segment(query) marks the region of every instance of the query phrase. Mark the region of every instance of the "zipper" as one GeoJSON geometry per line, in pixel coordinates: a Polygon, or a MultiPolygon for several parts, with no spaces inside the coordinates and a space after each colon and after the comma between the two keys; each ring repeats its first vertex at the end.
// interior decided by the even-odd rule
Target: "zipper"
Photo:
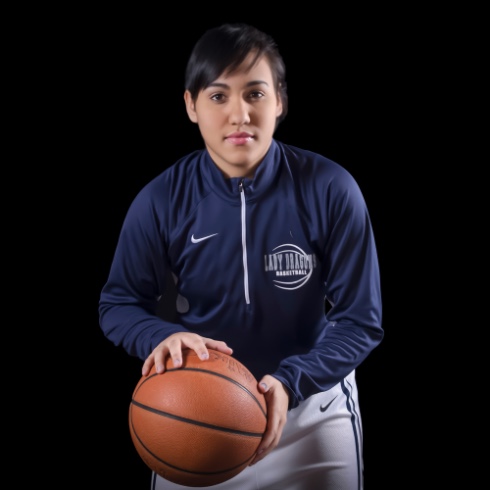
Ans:
{"type": "Polygon", "coordinates": [[[243,180],[241,180],[239,184],[239,189],[241,200],[241,218],[242,240],[242,254],[243,258],[244,278],[244,291],[246,304],[250,304],[249,288],[248,277],[247,252],[246,241],[246,207],[245,194],[243,184],[243,180]]]}

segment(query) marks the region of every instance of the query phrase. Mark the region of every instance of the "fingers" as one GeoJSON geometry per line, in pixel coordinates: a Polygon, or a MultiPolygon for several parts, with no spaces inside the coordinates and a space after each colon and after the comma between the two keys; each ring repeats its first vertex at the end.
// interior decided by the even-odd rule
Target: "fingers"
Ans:
{"type": "Polygon", "coordinates": [[[212,349],[228,355],[232,355],[233,353],[233,349],[228,346],[225,342],[221,341],[217,341],[212,339],[206,338],[204,338],[205,342],[207,348],[211,348],[212,349]]]}
{"type": "Polygon", "coordinates": [[[149,373],[154,363],[154,353],[150,354],[144,362],[143,366],[142,367],[142,376],[147,376],[149,373]]]}
{"type": "Polygon", "coordinates": [[[266,456],[278,445],[285,425],[287,420],[287,414],[289,403],[289,395],[287,390],[281,382],[272,376],[267,375],[262,378],[259,384],[259,390],[265,395],[267,406],[267,429],[258,448],[255,456],[250,465],[254,465],[266,456]]]}
{"type": "Polygon", "coordinates": [[[182,366],[183,361],[182,350],[189,349],[195,351],[199,358],[204,361],[209,358],[208,348],[213,349],[231,355],[233,351],[225,342],[202,337],[197,334],[186,332],[179,332],[169,336],[156,347],[144,362],[142,369],[142,375],[147,376],[154,365],[155,370],[158,374],[162,374],[165,370],[166,358],[171,357],[173,368],[178,368],[182,366]]]}

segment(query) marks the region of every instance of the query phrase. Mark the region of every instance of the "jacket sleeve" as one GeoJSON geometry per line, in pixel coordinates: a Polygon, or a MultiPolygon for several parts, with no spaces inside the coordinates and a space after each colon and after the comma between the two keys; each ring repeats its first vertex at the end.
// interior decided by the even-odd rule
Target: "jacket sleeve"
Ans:
{"type": "Polygon", "coordinates": [[[151,187],[147,186],[136,196],[127,213],[121,230],[107,281],[103,287],[99,302],[99,320],[100,326],[106,337],[116,345],[121,346],[130,354],[144,360],[159,343],[173,333],[187,330],[182,326],[165,321],[157,315],[158,302],[165,290],[169,270],[166,258],[165,242],[160,216],[162,206],[157,204],[150,191],[151,187]]]}
{"type": "Polygon", "coordinates": [[[382,319],[382,307],[379,266],[373,230],[365,201],[357,183],[349,173],[341,172],[322,194],[323,209],[322,222],[317,225],[324,237],[322,255],[322,275],[327,303],[325,322],[310,351],[302,355],[292,356],[283,360],[274,375],[288,387],[290,392],[290,409],[313,394],[330,389],[361,364],[383,338],[382,319]]]}

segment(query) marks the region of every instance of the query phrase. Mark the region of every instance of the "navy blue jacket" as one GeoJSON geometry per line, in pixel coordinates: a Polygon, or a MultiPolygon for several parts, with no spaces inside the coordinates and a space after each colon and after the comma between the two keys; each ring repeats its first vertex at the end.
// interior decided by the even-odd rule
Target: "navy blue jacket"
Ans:
{"type": "Polygon", "coordinates": [[[225,178],[204,149],[185,156],[148,183],[134,199],[125,218],[107,281],[101,293],[99,309],[101,327],[107,338],[130,354],[144,360],[159,343],[172,333],[189,330],[213,339],[226,341],[234,350],[234,357],[246,365],[257,378],[269,373],[282,381],[292,393],[290,409],[313,394],[330,389],[359,365],[383,339],[379,265],[369,213],[358,185],[350,173],[338,164],[320,155],[273,140],[267,155],[256,171],[253,179],[225,178]],[[178,293],[174,323],[157,316],[158,303],[164,293],[169,270],[174,277],[178,293]]]}

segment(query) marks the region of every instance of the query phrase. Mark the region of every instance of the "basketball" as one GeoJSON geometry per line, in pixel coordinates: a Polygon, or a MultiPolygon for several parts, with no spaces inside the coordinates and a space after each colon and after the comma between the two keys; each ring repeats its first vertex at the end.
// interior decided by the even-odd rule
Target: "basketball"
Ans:
{"type": "Polygon", "coordinates": [[[195,487],[212,486],[230,479],[240,473],[249,465],[261,441],[266,428],[267,417],[265,397],[257,390],[257,380],[245,366],[231,356],[209,349],[209,360],[200,360],[194,351],[188,349],[183,351],[183,365],[173,369],[171,358],[167,359],[165,373],[157,374],[153,367],[148,376],[143,376],[135,387],[129,409],[129,426],[132,441],[139,455],[149,468],[165,479],[184,486],[195,487]]]}

